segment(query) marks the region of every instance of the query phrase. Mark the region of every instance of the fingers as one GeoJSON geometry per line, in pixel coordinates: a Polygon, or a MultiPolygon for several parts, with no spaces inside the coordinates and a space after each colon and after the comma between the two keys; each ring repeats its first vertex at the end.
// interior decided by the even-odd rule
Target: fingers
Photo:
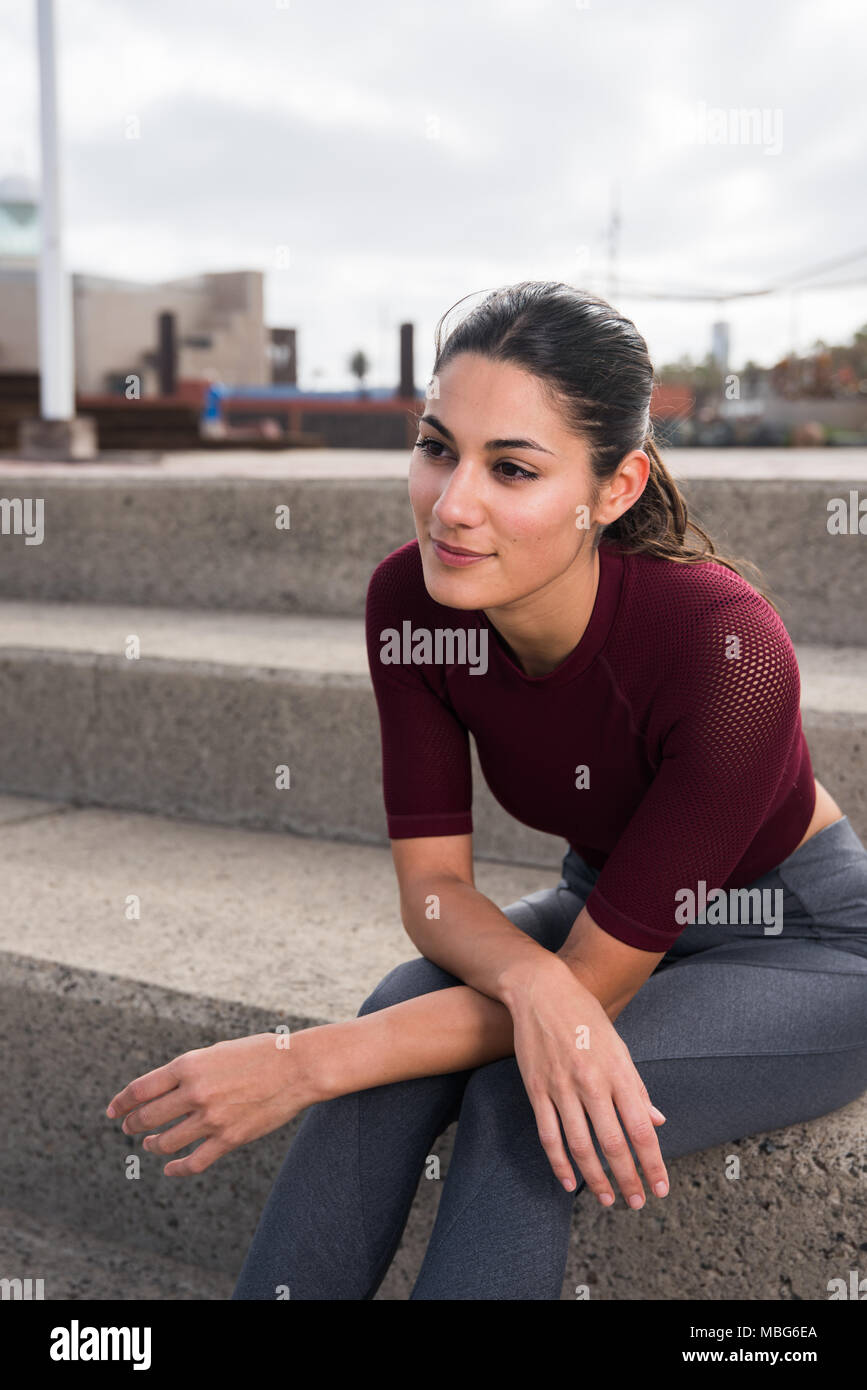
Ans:
{"type": "MultiPolygon", "coordinates": [[[[610,1206],[616,1200],[610,1181],[598,1157],[584,1110],[572,1095],[564,1094],[557,1103],[547,1096],[530,1097],[535,1113],[540,1140],[556,1177],[568,1192],[576,1190],[573,1168],[562,1140],[559,1120],[561,1116],[570,1153],[587,1186],[603,1205],[610,1206]]],[[[588,1110],[602,1150],[626,1202],[636,1211],[645,1205],[645,1192],[612,1101],[600,1098],[588,1103],[588,1110]]],[[[623,1120],[626,1130],[640,1157],[642,1168],[656,1195],[663,1196],[668,1193],[668,1176],[658,1147],[653,1122],[644,1105],[633,1097],[624,1098],[623,1120]],[[662,1184],[663,1191],[657,1191],[657,1184],[662,1184]]]]}
{"type": "Polygon", "coordinates": [[[627,1204],[636,1211],[645,1205],[646,1195],[627,1140],[627,1133],[639,1157],[642,1169],[655,1195],[662,1197],[668,1194],[669,1183],[654,1127],[665,1122],[665,1117],[654,1118],[647,1092],[632,1084],[606,1095],[600,1090],[582,1098],[567,1089],[553,1097],[543,1092],[528,1093],[535,1114],[539,1138],[556,1177],[569,1193],[576,1189],[573,1167],[563,1143],[560,1125],[561,1117],[570,1153],[587,1186],[605,1206],[616,1201],[610,1180],[599,1159],[587,1121],[589,1115],[600,1146],[627,1204]]]}
{"type": "MultiPolygon", "coordinates": [[[[165,1176],[189,1176],[205,1171],[214,1161],[238,1145],[229,1141],[225,1132],[214,1133],[213,1127],[207,1124],[201,1113],[189,1116],[179,1123],[158,1134],[148,1134],[141,1145],[147,1152],[159,1155],[172,1154],[200,1139],[206,1139],[204,1143],[183,1159],[170,1162],[163,1170],[165,1176]]],[[[152,1127],[137,1123],[136,1132],[152,1127]]]]}
{"type": "Polygon", "coordinates": [[[175,1070],[175,1060],[137,1078],[113,1097],[105,1113],[112,1118],[116,1118],[143,1103],[157,1098],[178,1085],[179,1078],[175,1070]]]}
{"type": "Polygon", "coordinates": [[[646,1101],[637,1095],[634,1087],[620,1086],[609,1096],[599,1094],[584,1101],[599,1143],[627,1203],[632,1209],[637,1210],[644,1206],[646,1197],[627,1139],[631,1142],[639,1157],[642,1169],[655,1195],[663,1198],[669,1191],[668,1175],[660,1151],[653,1118],[649,1112],[646,1101]]]}
{"type": "Polygon", "coordinates": [[[163,1169],[164,1176],[175,1177],[191,1176],[203,1172],[217,1160],[238,1145],[228,1140],[225,1134],[215,1134],[209,1131],[201,1116],[191,1116],[184,1121],[159,1134],[149,1135],[143,1140],[143,1147],[146,1151],[159,1155],[171,1154],[204,1137],[204,1142],[190,1154],[181,1159],[170,1161],[163,1169]]]}
{"type": "MultiPolygon", "coordinates": [[[[637,1210],[645,1204],[645,1193],[611,1097],[601,1095],[584,1101],[596,1135],[618,1185],[628,1205],[637,1210]]],[[[649,1133],[656,1136],[645,1106],[643,1110],[643,1120],[649,1133]]]]}
{"type": "Polygon", "coordinates": [[[121,1127],[126,1134],[134,1134],[153,1130],[168,1122],[190,1113],[193,1107],[189,1096],[182,1094],[181,1087],[175,1087],[173,1090],[153,1101],[139,1106],[128,1113],[121,1127]]]}
{"type": "Polygon", "coordinates": [[[200,1145],[194,1152],[181,1160],[174,1160],[167,1164],[163,1170],[164,1176],[175,1177],[192,1176],[203,1172],[219,1158],[231,1150],[233,1146],[213,1136],[200,1145]]]}
{"type": "Polygon", "coordinates": [[[610,1181],[598,1157],[591,1135],[584,1110],[573,1095],[566,1093],[559,1102],[559,1109],[570,1150],[587,1186],[604,1206],[612,1205],[615,1200],[610,1181]]]}
{"type": "Polygon", "coordinates": [[[567,1191],[575,1191],[577,1186],[572,1167],[562,1142],[558,1113],[550,1097],[542,1092],[533,1094],[527,1092],[535,1114],[540,1141],[547,1155],[553,1171],[555,1175],[567,1191]]]}
{"type": "Polygon", "coordinates": [[[151,1153],[160,1154],[177,1153],[179,1149],[204,1137],[209,1133],[201,1117],[191,1117],[158,1134],[148,1134],[143,1143],[143,1148],[151,1153]]]}
{"type": "Polygon", "coordinates": [[[614,1101],[629,1138],[639,1158],[642,1170],[652,1190],[659,1198],[667,1195],[669,1188],[668,1175],[662,1157],[652,1117],[643,1098],[632,1088],[625,1087],[614,1091],[614,1101]]]}

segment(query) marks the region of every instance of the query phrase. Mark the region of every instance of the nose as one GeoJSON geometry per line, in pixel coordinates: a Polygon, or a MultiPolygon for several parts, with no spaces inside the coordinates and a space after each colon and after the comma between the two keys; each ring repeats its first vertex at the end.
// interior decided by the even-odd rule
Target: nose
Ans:
{"type": "Polygon", "coordinates": [[[484,475],[482,464],[474,470],[469,460],[464,460],[452,470],[432,511],[443,530],[453,530],[461,527],[472,528],[477,527],[484,521],[484,509],[480,495],[480,484],[484,475]]]}

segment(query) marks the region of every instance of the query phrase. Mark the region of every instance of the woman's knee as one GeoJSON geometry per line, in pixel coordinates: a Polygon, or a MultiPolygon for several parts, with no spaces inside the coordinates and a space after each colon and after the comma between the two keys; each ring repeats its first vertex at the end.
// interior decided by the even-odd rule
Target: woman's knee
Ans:
{"type": "Polygon", "coordinates": [[[480,1066],[473,1070],[464,1093],[464,1105],[467,1115],[474,1111],[489,1120],[495,1113],[508,1127],[525,1123],[528,1116],[532,1116],[533,1111],[516,1058],[512,1055],[480,1066]]]}
{"type": "Polygon", "coordinates": [[[419,957],[395,966],[378,984],[364,1001],[358,1011],[358,1016],[374,1012],[425,994],[461,984],[459,979],[424,957],[419,957]]]}

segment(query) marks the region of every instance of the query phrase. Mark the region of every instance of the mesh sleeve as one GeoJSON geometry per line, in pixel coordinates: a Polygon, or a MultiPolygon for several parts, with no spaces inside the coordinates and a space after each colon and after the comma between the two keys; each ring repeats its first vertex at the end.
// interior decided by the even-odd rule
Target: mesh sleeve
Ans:
{"type": "Polygon", "coordinates": [[[472,833],[472,777],[468,731],[448,702],[434,687],[435,673],[415,664],[384,664],[380,659],[385,628],[401,630],[405,619],[422,625],[427,619],[411,610],[399,566],[388,557],[375,569],[368,587],[366,605],[366,635],[368,663],[379,714],[382,755],[383,796],[390,839],[472,833]]]}
{"type": "Polygon", "coordinates": [[[652,952],[665,952],[689,920],[677,890],[699,891],[699,880],[705,880],[707,893],[726,884],[771,809],[788,789],[786,774],[794,743],[801,738],[800,681],[795,653],[783,622],[754,590],[718,606],[675,644],[667,643],[669,669],[662,683],[659,724],[660,762],[652,782],[603,867],[585,905],[597,926],[626,943],[652,952]]]}

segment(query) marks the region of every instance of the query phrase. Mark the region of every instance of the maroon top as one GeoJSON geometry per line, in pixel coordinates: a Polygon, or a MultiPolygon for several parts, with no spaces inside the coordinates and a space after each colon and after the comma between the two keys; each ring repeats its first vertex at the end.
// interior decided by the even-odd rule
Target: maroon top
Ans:
{"type": "Polygon", "coordinates": [[[801,724],[799,670],[791,641],[780,617],[745,579],[713,561],[690,564],[628,552],[603,538],[597,595],[588,625],[577,646],[552,672],[528,677],[483,610],[456,609],[435,602],[426,591],[417,539],[408,542],[379,562],[368,584],[366,617],[368,659],[380,718],[385,809],[391,839],[472,833],[472,779],[468,731],[473,733],[484,777],[495,797],[515,819],[566,840],[588,864],[602,871],[585,904],[600,929],[634,947],[663,953],[689,922],[677,891],[742,887],[776,866],[795,849],[808,827],[816,801],[813,771],[801,724]],[[424,652],[418,628],[431,634],[424,652]]]}

